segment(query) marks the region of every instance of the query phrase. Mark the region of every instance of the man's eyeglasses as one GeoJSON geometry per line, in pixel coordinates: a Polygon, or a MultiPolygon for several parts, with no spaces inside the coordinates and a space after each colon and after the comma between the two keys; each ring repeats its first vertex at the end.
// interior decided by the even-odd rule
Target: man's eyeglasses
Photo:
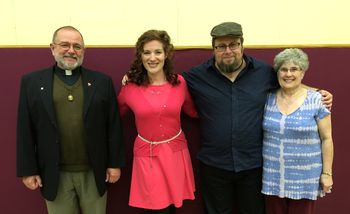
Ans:
{"type": "Polygon", "coordinates": [[[227,50],[227,46],[230,50],[234,50],[240,47],[241,45],[241,43],[230,43],[229,45],[223,44],[221,44],[217,46],[215,46],[215,49],[220,52],[225,52],[227,50]]]}
{"type": "Polygon", "coordinates": [[[291,73],[294,73],[298,71],[300,71],[302,70],[298,67],[293,67],[289,68],[283,67],[279,69],[279,72],[286,73],[288,73],[289,70],[291,73]]]}
{"type": "Polygon", "coordinates": [[[76,51],[81,51],[84,47],[82,45],[78,44],[62,43],[57,43],[59,44],[54,43],[54,44],[59,46],[62,50],[69,50],[71,46],[72,47],[74,47],[72,48],[76,51]]]}

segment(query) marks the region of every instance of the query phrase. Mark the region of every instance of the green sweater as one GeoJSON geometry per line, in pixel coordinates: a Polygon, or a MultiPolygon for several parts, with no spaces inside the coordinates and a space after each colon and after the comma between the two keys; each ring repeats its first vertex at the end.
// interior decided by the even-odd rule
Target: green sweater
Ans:
{"type": "Polygon", "coordinates": [[[74,85],[70,86],[67,85],[54,74],[53,95],[54,103],[60,138],[60,169],[64,171],[87,171],[89,168],[89,164],[87,150],[85,140],[86,135],[84,130],[83,115],[83,90],[81,76],[79,79],[74,85]]]}

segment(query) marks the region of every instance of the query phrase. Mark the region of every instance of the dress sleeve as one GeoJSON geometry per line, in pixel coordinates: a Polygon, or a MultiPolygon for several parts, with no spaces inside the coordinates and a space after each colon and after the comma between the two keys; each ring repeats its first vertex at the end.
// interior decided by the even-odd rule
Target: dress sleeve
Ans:
{"type": "Polygon", "coordinates": [[[188,90],[186,82],[183,77],[179,75],[179,78],[183,87],[185,95],[185,99],[182,107],[182,111],[187,114],[187,115],[191,117],[198,118],[198,114],[191,96],[188,90]]]}
{"type": "Polygon", "coordinates": [[[129,106],[127,104],[127,100],[128,92],[127,94],[128,89],[127,91],[127,86],[122,86],[122,87],[118,96],[118,101],[119,111],[121,116],[125,115],[129,110],[129,106]]]}

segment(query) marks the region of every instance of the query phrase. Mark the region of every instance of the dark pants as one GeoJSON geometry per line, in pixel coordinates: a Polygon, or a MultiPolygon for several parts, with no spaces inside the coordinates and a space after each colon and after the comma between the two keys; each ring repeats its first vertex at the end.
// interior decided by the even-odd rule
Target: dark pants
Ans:
{"type": "Polygon", "coordinates": [[[231,214],[235,211],[234,213],[243,214],[265,214],[264,198],[261,192],[262,180],[262,168],[257,168],[243,171],[235,173],[235,172],[224,170],[201,163],[201,190],[206,211],[207,214],[231,214]]]}
{"type": "Polygon", "coordinates": [[[280,198],[276,196],[265,196],[266,206],[266,210],[267,214],[313,214],[315,211],[315,201],[306,199],[295,200],[287,198],[280,198]]]}
{"type": "Polygon", "coordinates": [[[152,214],[174,214],[176,213],[176,209],[174,205],[171,205],[166,208],[159,210],[153,210],[149,212],[152,214]]]}

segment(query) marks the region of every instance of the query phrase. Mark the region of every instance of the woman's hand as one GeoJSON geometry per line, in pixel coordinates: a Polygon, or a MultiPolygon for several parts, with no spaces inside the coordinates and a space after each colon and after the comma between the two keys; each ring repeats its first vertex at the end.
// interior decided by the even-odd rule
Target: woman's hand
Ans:
{"type": "Polygon", "coordinates": [[[322,188],[325,193],[331,193],[332,188],[333,184],[333,180],[331,175],[325,174],[321,174],[320,181],[322,188]]]}

